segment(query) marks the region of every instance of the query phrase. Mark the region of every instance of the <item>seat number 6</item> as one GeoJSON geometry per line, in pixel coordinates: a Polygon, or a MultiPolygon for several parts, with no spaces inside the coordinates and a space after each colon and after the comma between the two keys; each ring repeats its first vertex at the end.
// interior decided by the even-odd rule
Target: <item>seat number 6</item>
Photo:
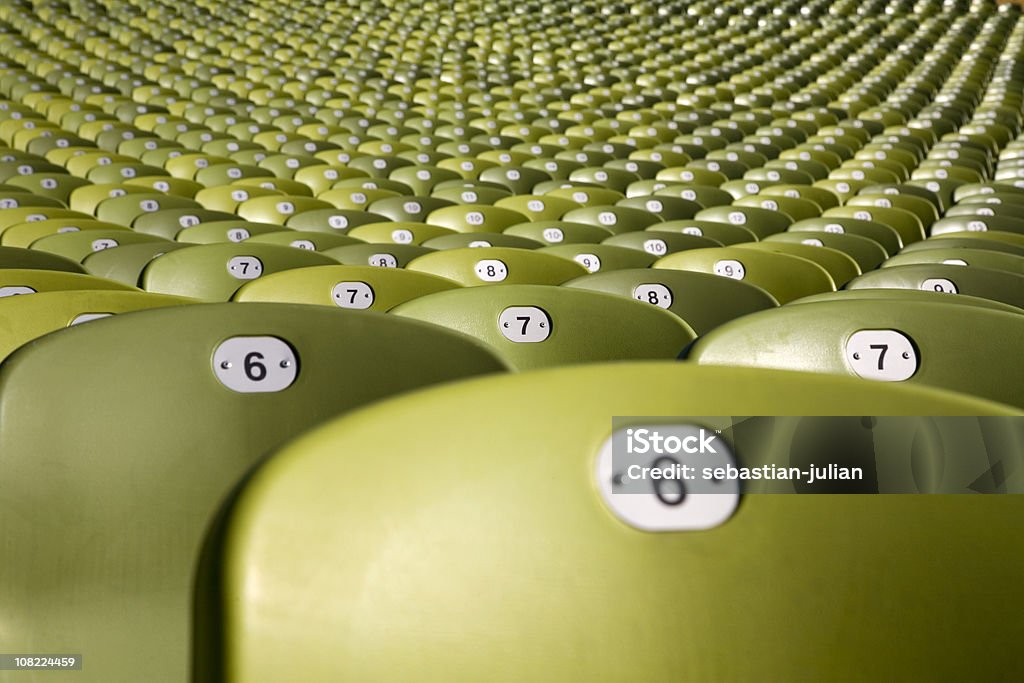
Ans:
{"type": "Polygon", "coordinates": [[[298,359],[291,346],[279,338],[267,336],[241,336],[230,338],[222,342],[216,349],[213,356],[213,372],[222,385],[233,391],[241,393],[262,393],[282,391],[294,382],[298,373],[298,359]]]}

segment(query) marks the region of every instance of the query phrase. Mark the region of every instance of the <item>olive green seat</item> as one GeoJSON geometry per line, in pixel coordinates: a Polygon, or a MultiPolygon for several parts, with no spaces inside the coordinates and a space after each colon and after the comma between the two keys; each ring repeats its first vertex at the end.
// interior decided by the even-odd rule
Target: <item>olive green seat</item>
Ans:
{"type": "Polygon", "coordinates": [[[471,247],[499,247],[530,250],[542,247],[543,243],[527,238],[503,233],[481,232],[457,232],[450,234],[445,234],[433,237],[423,242],[423,246],[438,250],[461,249],[471,247]]]}
{"type": "Polygon", "coordinates": [[[874,241],[885,250],[887,254],[892,255],[904,248],[904,244],[898,232],[889,226],[881,223],[853,218],[833,217],[803,220],[797,222],[788,227],[787,232],[827,232],[837,234],[849,234],[867,238],[874,241]]]}
{"type": "Polygon", "coordinates": [[[711,239],[726,246],[743,242],[757,241],[757,236],[749,229],[743,226],[709,220],[690,220],[669,221],[662,223],[657,223],[648,228],[649,231],[670,232],[676,232],[711,239]]]}
{"type": "Polygon", "coordinates": [[[58,199],[37,194],[27,191],[6,191],[0,193],[0,210],[23,208],[43,207],[60,208],[66,208],[66,204],[62,201],[58,199]]]}
{"type": "Polygon", "coordinates": [[[618,234],[605,239],[602,244],[640,250],[659,258],[671,253],[685,250],[721,246],[721,243],[706,237],[690,235],[682,232],[662,231],[653,230],[653,227],[643,231],[618,234]]]}
{"type": "Polygon", "coordinates": [[[862,272],[877,268],[887,257],[886,251],[876,241],[857,235],[818,231],[793,231],[768,236],[763,243],[785,243],[821,246],[840,251],[850,257],[855,261],[862,272]]]}
{"type": "Polygon", "coordinates": [[[284,223],[287,227],[297,230],[322,231],[327,233],[344,234],[352,228],[371,223],[387,221],[386,217],[365,211],[344,209],[324,209],[304,212],[300,214],[295,214],[284,223]]]}
{"type": "Polygon", "coordinates": [[[527,250],[504,247],[484,248],[461,248],[437,251],[419,257],[406,264],[409,270],[431,274],[453,280],[467,287],[503,284],[518,284],[557,285],[586,273],[584,267],[540,250],[527,250]]]}
{"type": "Polygon", "coordinates": [[[405,268],[410,261],[424,255],[434,253],[433,249],[421,245],[390,243],[382,244],[355,244],[327,249],[322,252],[336,263],[347,265],[370,266],[390,268],[405,268]]]}
{"type": "Polygon", "coordinates": [[[278,230],[250,236],[246,241],[252,243],[282,245],[300,249],[315,251],[324,251],[332,248],[351,245],[357,245],[364,242],[360,239],[347,235],[335,234],[313,231],[299,231],[279,227],[278,230]]]}
{"type": "Polygon", "coordinates": [[[1024,365],[1014,360],[1018,341],[1024,333],[1024,315],[978,307],[900,299],[878,300],[839,300],[788,306],[747,316],[719,327],[701,338],[689,351],[687,360],[701,364],[758,367],[851,375],[873,381],[918,383],[968,394],[1024,408],[1024,365]]]}
{"type": "Polygon", "coordinates": [[[611,205],[625,198],[623,193],[607,188],[577,185],[569,187],[559,187],[543,193],[539,187],[534,191],[537,193],[570,200],[584,207],[601,206],[611,205]]]}
{"type": "Polygon", "coordinates": [[[526,216],[527,220],[537,222],[558,220],[569,211],[579,208],[579,204],[569,199],[551,196],[535,195],[516,195],[509,197],[504,197],[494,202],[495,206],[512,210],[526,216]]]}
{"type": "Polygon", "coordinates": [[[0,270],[0,297],[51,291],[76,290],[135,290],[135,288],[109,279],[73,272],[48,269],[4,268],[0,270]]]}
{"type": "Polygon", "coordinates": [[[241,203],[235,210],[239,217],[252,222],[283,224],[295,215],[310,211],[331,209],[332,205],[328,202],[313,198],[286,194],[260,197],[254,197],[241,203]]]}
{"type": "Polygon", "coordinates": [[[951,180],[930,179],[928,180],[912,180],[905,184],[907,187],[920,187],[932,193],[938,198],[940,205],[939,207],[941,211],[949,210],[955,202],[955,195],[956,189],[965,184],[959,181],[951,180]]]}
{"type": "Polygon", "coordinates": [[[134,287],[139,286],[142,272],[150,261],[172,251],[195,246],[182,243],[162,241],[125,245],[121,245],[114,249],[108,249],[92,253],[82,260],[82,265],[89,274],[115,281],[134,287]]]}
{"type": "Polygon", "coordinates": [[[385,312],[398,305],[421,296],[459,287],[456,282],[440,277],[405,269],[366,266],[334,265],[296,269],[272,274],[242,286],[231,299],[240,302],[257,301],[327,305],[350,309],[365,309],[385,312]]]}
{"type": "Polygon", "coordinates": [[[810,200],[822,210],[839,206],[839,200],[837,196],[824,188],[805,185],[778,184],[769,186],[761,190],[758,195],[771,197],[780,196],[810,200]]]}
{"type": "Polygon", "coordinates": [[[657,184],[666,184],[662,181],[655,181],[656,184],[651,187],[653,196],[660,196],[677,197],[695,202],[705,208],[731,204],[734,198],[728,192],[717,187],[697,184],[675,183],[669,183],[666,187],[658,188],[657,184]]]}
{"type": "Polygon", "coordinates": [[[387,220],[394,221],[425,222],[428,215],[435,210],[454,205],[454,203],[440,198],[427,196],[414,196],[391,197],[379,200],[369,205],[368,210],[373,213],[385,216],[387,220]]]}
{"type": "Polygon", "coordinates": [[[88,256],[96,252],[132,244],[149,243],[169,243],[168,241],[156,236],[138,233],[128,230],[112,230],[98,229],[49,235],[36,240],[31,244],[31,249],[47,252],[80,262],[88,256]]]}
{"type": "MultiPolygon", "coordinates": [[[[511,193],[506,188],[485,186],[479,183],[469,183],[464,181],[456,185],[446,187],[447,183],[442,183],[435,187],[430,196],[456,204],[472,204],[495,205],[501,200],[511,197],[511,193]]],[[[505,207],[515,210],[520,210],[513,207],[505,207]]]]}
{"type": "MultiPolygon", "coordinates": [[[[940,496],[746,495],[726,480],[722,494],[682,496],[677,482],[654,481],[645,493],[619,494],[608,448],[612,416],[851,415],[828,423],[857,444],[854,456],[881,475],[879,489],[919,471],[922,491],[963,491],[955,476],[931,480],[925,471],[985,474],[991,467],[981,444],[962,470],[931,437],[935,422],[915,423],[911,438],[873,445],[867,415],[983,416],[1017,414],[1009,408],[950,393],[825,375],[661,362],[562,368],[449,385],[388,401],[326,425],[280,450],[230,502],[205,548],[197,587],[195,671],[197,682],[260,683],[292,679],[552,681],[672,681],[717,678],[784,681],[804,678],[812,651],[818,671],[853,672],[868,679],[998,679],[1018,666],[1014,645],[1024,637],[1017,607],[1024,599],[1018,567],[1023,561],[1024,501],[1020,496],[940,496]],[[586,655],[567,659],[566,647],[586,655]]],[[[730,452],[670,457],[668,464],[755,466],[763,460],[795,465],[814,452],[834,453],[837,437],[817,434],[802,418],[765,419],[685,417],[648,422],[721,430],[730,452]]],[[[991,428],[1011,450],[1016,438],[991,428]]]]}
{"type": "Polygon", "coordinates": [[[964,232],[980,232],[995,231],[1016,233],[1024,235],[1024,212],[1018,212],[1016,216],[1010,215],[989,216],[985,215],[948,215],[932,224],[929,235],[939,235],[947,233],[964,232]]]}
{"type": "Polygon", "coordinates": [[[132,225],[132,229],[137,232],[158,236],[172,241],[182,230],[209,222],[232,220],[238,220],[237,216],[228,212],[206,209],[178,208],[158,211],[139,216],[132,225]]]}
{"type": "Polygon", "coordinates": [[[96,217],[100,220],[111,222],[126,226],[133,226],[135,221],[147,214],[170,209],[188,209],[193,215],[204,208],[198,202],[182,197],[177,197],[155,193],[131,193],[127,195],[107,199],[99,203],[95,210],[96,217]]]}
{"type": "Polygon", "coordinates": [[[13,353],[0,368],[0,411],[5,416],[0,448],[4,454],[4,476],[0,484],[0,536],[22,549],[0,566],[0,584],[4,593],[3,620],[11,629],[10,648],[33,651],[48,643],[75,642],[90,664],[76,675],[92,680],[182,681],[189,677],[190,617],[197,559],[209,526],[232,489],[267,452],[323,420],[384,397],[434,383],[503,370],[503,364],[480,343],[438,328],[370,312],[349,311],[342,315],[324,307],[258,303],[170,307],[114,316],[41,338],[13,353]],[[49,529],[47,544],[35,543],[40,528],[49,529]],[[42,599],[53,606],[39,610],[42,599]]]}
{"type": "Polygon", "coordinates": [[[958,217],[968,217],[987,216],[1005,219],[1020,219],[1021,205],[1014,203],[993,204],[985,203],[973,203],[963,202],[950,207],[945,214],[945,218],[958,217]]]}
{"type": "Polygon", "coordinates": [[[811,200],[784,196],[770,195],[759,193],[739,199],[733,202],[733,206],[755,207],[782,213],[792,221],[796,221],[821,216],[822,208],[811,200]]]}
{"type": "Polygon", "coordinates": [[[503,234],[532,240],[547,245],[572,244],[596,244],[611,236],[611,232],[603,227],[580,223],[557,220],[550,221],[537,221],[517,224],[504,229],[503,234]]]}
{"type": "Polygon", "coordinates": [[[491,232],[500,233],[507,227],[529,220],[521,213],[510,209],[479,204],[465,204],[443,207],[432,211],[426,218],[427,223],[458,232],[491,232]]]}
{"type": "Polygon", "coordinates": [[[1016,246],[1024,246],[1024,234],[999,230],[989,230],[985,231],[971,231],[944,233],[932,237],[936,241],[948,239],[961,240],[976,240],[986,242],[994,242],[1016,246]]]}
{"type": "Polygon", "coordinates": [[[793,222],[790,217],[780,212],[758,207],[740,206],[731,205],[714,207],[703,210],[695,215],[695,219],[730,224],[748,229],[759,239],[763,239],[769,235],[785,231],[793,222]]]}
{"type": "Polygon", "coordinates": [[[6,184],[14,188],[23,189],[38,197],[43,197],[59,201],[62,205],[67,206],[72,192],[76,189],[91,184],[87,180],[59,173],[39,173],[7,179],[6,184]]]}
{"type": "Polygon", "coordinates": [[[977,195],[966,197],[957,202],[957,206],[975,206],[998,207],[1021,207],[1024,203],[1024,194],[1017,192],[996,192],[996,193],[977,195]]]}
{"type": "Polygon", "coordinates": [[[695,201],[679,197],[665,196],[630,197],[617,202],[617,206],[639,209],[656,216],[662,221],[669,221],[692,218],[705,207],[695,201]]]}
{"type": "Polygon", "coordinates": [[[919,217],[907,210],[891,207],[864,207],[852,205],[847,205],[827,210],[822,214],[822,218],[849,218],[880,223],[891,227],[899,234],[903,244],[909,244],[925,238],[924,226],[919,217]]]}
{"type": "Polygon", "coordinates": [[[586,271],[590,273],[628,268],[645,268],[651,266],[658,258],[646,251],[608,244],[596,244],[576,243],[574,244],[562,244],[541,248],[538,252],[552,255],[572,261],[584,267],[586,271]]]}
{"type": "Polygon", "coordinates": [[[782,304],[797,298],[836,289],[835,282],[825,269],[813,261],[789,254],[743,248],[743,244],[727,247],[690,250],[669,255],[655,262],[652,267],[708,273],[737,280],[741,280],[764,289],[782,304]]]}
{"type": "Polygon", "coordinates": [[[69,198],[69,207],[73,210],[94,216],[98,205],[108,199],[131,194],[144,194],[149,195],[153,193],[152,189],[137,185],[113,183],[100,185],[92,184],[86,185],[73,189],[69,198]]]}
{"type": "Polygon", "coordinates": [[[689,325],[697,335],[702,335],[721,324],[743,315],[777,306],[777,301],[765,291],[747,283],[703,273],[652,268],[636,268],[594,273],[567,282],[562,286],[603,292],[627,297],[665,309],[677,315],[689,325]]]}
{"type": "Polygon", "coordinates": [[[320,253],[277,245],[227,242],[197,245],[188,248],[168,252],[146,265],[140,279],[142,288],[146,291],[192,297],[206,301],[226,301],[245,283],[268,274],[285,270],[333,263],[332,259],[320,253]]]}
{"type": "Polygon", "coordinates": [[[881,267],[886,268],[918,264],[942,264],[977,267],[1011,272],[1024,275],[1024,256],[983,249],[959,248],[935,248],[937,249],[920,250],[899,254],[888,259],[881,267]]]}
{"type": "Polygon", "coordinates": [[[618,205],[593,205],[571,210],[562,217],[565,221],[588,224],[604,228],[615,234],[644,230],[652,225],[662,222],[661,217],[644,209],[618,205]]]}
{"type": "Polygon", "coordinates": [[[955,237],[945,238],[936,237],[909,245],[903,249],[900,253],[912,253],[920,250],[957,248],[980,249],[1024,256],[1024,245],[1017,245],[996,240],[984,239],[985,234],[958,233],[955,237]]]}
{"type": "Polygon", "coordinates": [[[0,337],[0,362],[22,345],[57,330],[109,316],[133,311],[195,303],[192,299],[134,291],[102,290],[57,290],[45,292],[40,292],[32,296],[13,296],[0,299],[0,322],[4,330],[0,337]]]}
{"type": "Polygon", "coordinates": [[[190,244],[209,244],[225,242],[240,242],[245,241],[255,236],[281,232],[292,232],[279,224],[250,222],[238,217],[228,220],[204,222],[181,230],[175,236],[175,241],[190,244]]]}
{"type": "Polygon", "coordinates": [[[958,202],[969,197],[990,195],[998,193],[1013,193],[1022,194],[1022,190],[1010,184],[1000,183],[975,183],[971,184],[963,184],[956,188],[954,195],[954,199],[958,202]]]}
{"type": "Polygon", "coordinates": [[[129,228],[112,223],[84,218],[54,218],[42,220],[35,220],[10,226],[4,230],[0,241],[5,245],[15,247],[29,247],[39,239],[52,235],[80,232],[110,231],[129,232],[129,228]]]}
{"type": "Polygon", "coordinates": [[[390,315],[413,318],[443,326],[471,336],[488,344],[512,367],[520,371],[567,364],[608,361],[676,358],[696,336],[692,329],[681,319],[655,306],[645,306],[622,297],[581,289],[540,285],[507,284],[493,287],[470,287],[450,290],[418,298],[393,308],[390,315]]]}
{"type": "Polygon", "coordinates": [[[196,193],[194,199],[205,207],[206,209],[234,213],[241,204],[256,197],[277,196],[284,196],[282,191],[257,187],[241,187],[233,185],[221,185],[213,187],[208,187],[196,193]]]}
{"type": "Polygon", "coordinates": [[[496,183],[507,188],[515,194],[529,194],[537,184],[553,179],[548,173],[538,169],[512,165],[505,165],[497,167],[487,168],[480,172],[479,177],[480,181],[496,183]]]}
{"type": "Polygon", "coordinates": [[[738,248],[793,255],[814,262],[826,270],[838,289],[862,273],[861,269],[853,258],[839,250],[821,245],[783,241],[774,241],[768,239],[764,241],[734,245],[738,248]]]}
{"type": "Polygon", "coordinates": [[[926,199],[909,195],[897,195],[879,193],[871,194],[863,191],[846,202],[845,206],[858,206],[882,208],[896,208],[911,212],[919,218],[926,231],[940,217],[937,209],[934,204],[926,199]]]}
{"type": "Polygon", "coordinates": [[[94,220],[93,216],[76,211],[62,208],[40,207],[25,207],[21,208],[9,209],[0,211],[0,237],[11,227],[26,223],[61,219],[94,220]]]}
{"type": "Polygon", "coordinates": [[[365,242],[376,243],[387,243],[419,245],[432,238],[445,235],[456,234],[451,229],[416,221],[387,221],[389,222],[369,223],[351,228],[346,234],[365,242]]]}
{"type": "Polygon", "coordinates": [[[77,261],[50,253],[22,248],[0,246],[0,269],[9,269],[50,270],[84,274],[85,270],[77,261]]]}
{"type": "Polygon", "coordinates": [[[932,190],[922,186],[908,183],[897,183],[895,184],[884,184],[869,186],[860,190],[859,195],[871,195],[904,196],[908,195],[924,199],[933,206],[940,217],[952,204],[952,195],[947,199],[946,195],[942,193],[940,186],[932,190]]]}
{"type": "Polygon", "coordinates": [[[722,184],[719,189],[728,192],[733,199],[729,203],[755,195],[764,190],[776,184],[781,184],[780,181],[773,181],[765,179],[761,179],[757,180],[748,178],[729,181],[722,184]]]}
{"type": "Polygon", "coordinates": [[[1012,272],[976,266],[922,263],[884,268],[864,274],[849,283],[847,288],[903,288],[932,290],[955,295],[960,293],[992,299],[1020,307],[1024,305],[1024,272],[1012,272]]]}
{"type": "Polygon", "coordinates": [[[954,297],[944,293],[931,290],[903,289],[889,289],[848,289],[809,296],[788,303],[788,305],[829,301],[851,301],[860,300],[882,302],[890,300],[902,300],[971,306],[1024,315],[1024,309],[990,299],[962,294],[954,297]]]}

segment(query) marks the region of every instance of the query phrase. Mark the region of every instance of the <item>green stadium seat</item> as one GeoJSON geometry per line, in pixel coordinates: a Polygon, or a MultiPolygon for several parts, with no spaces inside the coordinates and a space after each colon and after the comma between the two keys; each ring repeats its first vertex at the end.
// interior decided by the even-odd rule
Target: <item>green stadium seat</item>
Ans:
{"type": "Polygon", "coordinates": [[[997,231],[1024,234],[1024,218],[1010,215],[952,214],[947,213],[945,217],[932,224],[929,235],[940,235],[945,233],[966,232],[976,232],[997,231]]]}
{"type": "Polygon", "coordinates": [[[190,244],[209,244],[225,242],[242,242],[254,236],[285,231],[289,230],[278,224],[250,222],[239,218],[229,220],[204,222],[181,230],[175,236],[175,241],[190,244]]]}
{"type": "Polygon", "coordinates": [[[150,261],[166,253],[194,245],[165,241],[156,241],[127,245],[121,245],[114,249],[108,249],[96,252],[85,257],[82,261],[82,265],[89,274],[104,278],[135,287],[140,285],[141,274],[150,261]]]}
{"type": "Polygon", "coordinates": [[[571,200],[559,197],[536,195],[528,195],[524,194],[502,198],[495,202],[494,206],[511,210],[523,215],[527,220],[535,222],[553,221],[561,219],[569,211],[579,208],[579,204],[571,200]]]}
{"type": "Polygon", "coordinates": [[[995,358],[1012,358],[1011,348],[1024,327],[1024,316],[977,307],[899,299],[878,300],[839,300],[790,306],[751,315],[720,327],[700,339],[690,350],[687,359],[700,364],[743,366],[844,374],[875,381],[919,383],[961,392],[1020,407],[1024,406],[1024,377],[1018,377],[1024,369],[1020,364],[991,362],[995,358]]]}
{"type": "Polygon", "coordinates": [[[790,305],[830,301],[850,301],[859,300],[885,302],[891,300],[900,300],[959,305],[979,307],[992,310],[1021,314],[1024,309],[988,299],[967,295],[960,295],[952,297],[946,294],[932,290],[898,289],[848,289],[805,297],[791,302],[790,305]]]}
{"type": "Polygon", "coordinates": [[[597,226],[604,228],[615,234],[620,234],[633,231],[641,231],[657,223],[663,222],[660,216],[645,209],[619,205],[595,205],[574,209],[564,214],[561,220],[597,226]]]}
{"type": "Polygon", "coordinates": [[[850,282],[848,287],[852,289],[867,288],[902,288],[931,290],[955,295],[960,293],[992,299],[1020,307],[1024,305],[1024,271],[1013,272],[977,266],[964,267],[960,265],[923,263],[923,264],[900,265],[881,269],[867,273],[850,282]]]}
{"type": "Polygon", "coordinates": [[[172,209],[202,210],[203,208],[198,202],[184,198],[154,193],[133,194],[105,199],[97,205],[95,211],[96,218],[126,226],[132,226],[136,220],[147,214],[172,209]]]}
{"type": "Polygon", "coordinates": [[[454,232],[433,237],[423,242],[423,246],[438,250],[490,247],[500,247],[529,250],[541,247],[543,243],[527,238],[503,233],[481,232],[454,232]]]}
{"type": "Polygon", "coordinates": [[[58,255],[45,252],[21,248],[0,246],[0,269],[6,269],[51,270],[84,274],[85,270],[78,262],[58,255]]]}
{"type": "Polygon", "coordinates": [[[735,248],[763,251],[774,253],[793,255],[815,263],[826,270],[838,288],[843,287],[848,282],[861,274],[861,268],[853,258],[839,250],[821,245],[772,240],[769,238],[764,241],[738,244],[735,248]]]}
{"type": "Polygon", "coordinates": [[[313,198],[290,195],[277,195],[273,196],[254,197],[239,204],[236,210],[237,215],[247,221],[259,223],[272,223],[283,225],[293,216],[309,211],[331,209],[332,205],[328,202],[313,198]]]}
{"type": "MultiPolygon", "coordinates": [[[[287,447],[256,473],[221,517],[204,550],[197,600],[195,665],[199,681],[328,680],[354,676],[370,681],[459,677],[502,683],[526,680],[679,680],[725,666],[736,679],[792,680],[806,671],[807,660],[794,654],[789,637],[819,656],[823,669],[902,678],[954,675],[996,677],[1017,666],[1011,645],[1022,635],[1015,607],[1023,597],[1016,580],[1017,496],[745,496],[732,489],[709,502],[696,494],[679,501],[678,488],[651,491],[627,514],[626,497],[614,496],[607,447],[610,415],[845,415],[849,414],[1004,415],[1014,410],[950,393],[822,375],[668,362],[564,368],[458,384],[390,401],[323,427],[287,447]],[[422,648],[424,635],[441,625],[449,646],[422,648]],[[894,647],[892,604],[900,603],[900,639],[894,647]],[[847,646],[835,648],[835,629],[848,629],[847,646]],[[806,591],[823,577],[830,577],[830,591],[806,591]],[[588,656],[566,660],[566,642],[588,656]],[[1003,600],[990,600],[992,585],[1003,586],[1003,600]],[[783,622],[786,638],[765,638],[783,622]],[[951,632],[960,644],[953,653],[947,645],[951,632]],[[382,458],[346,457],[373,451],[382,458]],[[623,650],[642,655],[623,662],[623,650]]],[[[767,448],[761,430],[725,420],[708,422],[758,453],[739,462],[751,462],[767,448]]],[[[910,468],[910,450],[874,453],[877,465],[910,468]]],[[[923,448],[915,456],[931,463],[942,456],[923,448]]],[[[863,433],[859,417],[843,422],[863,433]]]]}
{"type": "Polygon", "coordinates": [[[742,244],[728,247],[690,250],[670,255],[658,260],[652,267],[707,273],[742,281],[762,288],[783,304],[801,297],[837,289],[834,280],[822,266],[805,258],[788,254],[744,248],[742,244]]]}
{"type": "Polygon", "coordinates": [[[127,290],[136,291],[135,288],[109,279],[68,271],[34,268],[1,268],[0,273],[0,298],[19,295],[68,290],[127,290]]]}
{"type": "Polygon", "coordinates": [[[192,246],[186,249],[170,251],[148,263],[141,274],[142,289],[151,292],[190,297],[212,302],[229,300],[236,290],[248,281],[272,273],[295,268],[329,264],[333,261],[320,253],[276,245],[227,242],[192,246]]]}
{"type": "Polygon", "coordinates": [[[433,249],[421,245],[393,243],[395,244],[357,244],[331,248],[321,252],[326,256],[343,265],[370,266],[389,268],[404,268],[413,260],[421,256],[433,253],[433,249]]]}
{"type": "Polygon", "coordinates": [[[392,309],[391,314],[437,324],[477,338],[491,347],[515,369],[528,370],[567,364],[605,361],[676,358],[696,336],[687,323],[655,306],[643,306],[626,298],[574,288],[509,284],[484,288],[474,287],[454,289],[418,298],[392,309]]]}
{"type": "Polygon", "coordinates": [[[697,335],[702,335],[721,324],[744,315],[778,306],[777,301],[765,291],[750,284],[703,273],[652,268],[648,269],[623,269],[591,274],[567,282],[562,286],[604,292],[627,297],[665,309],[677,315],[689,325],[697,335]]]}
{"type": "Polygon", "coordinates": [[[140,292],[96,289],[92,290],[57,290],[38,293],[32,296],[4,297],[0,303],[0,318],[3,322],[4,334],[0,336],[0,360],[4,359],[24,344],[58,330],[116,314],[140,310],[195,303],[190,299],[140,292]]]}
{"type": "Polygon", "coordinates": [[[728,245],[754,241],[758,239],[752,231],[746,227],[729,223],[722,223],[710,220],[694,220],[679,220],[653,224],[648,230],[662,232],[677,232],[711,239],[723,245],[728,245]]]}
{"type": "Polygon", "coordinates": [[[897,253],[905,247],[898,231],[889,226],[878,222],[851,218],[831,216],[795,222],[786,231],[791,233],[814,232],[826,232],[836,234],[848,234],[870,239],[878,244],[890,255],[897,253]]]}
{"type": "Polygon", "coordinates": [[[682,250],[705,248],[721,246],[719,242],[706,237],[690,235],[682,232],[660,231],[650,228],[644,231],[623,233],[606,238],[602,244],[640,250],[659,258],[682,250]]]}
{"type": "Polygon", "coordinates": [[[224,498],[267,451],[325,419],[389,395],[429,384],[503,370],[503,364],[480,343],[438,328],[375,313],[350,311],[345,316],[324,307],[233,303],[222,305],[179,306],[116,316],[50,335],[11,355],[0,370],[0,407],[6,417],[1,446],[4,456],[2,536],[23,549],[0,567],[0,582],[6,595],[19,597],[5,603],[4,619],[16,635],[10,646],[32,649],[32,643],[76,640],[81,651],[89,653],[91,678],[149,680],[188,677],[190,604],[197,558],[207,530],[224,498]],[[55,530],[46,544],[31,543],[41,526],[55,530]],[[61,562],[71,552],[80,559],[70,567],[61,562]],[[53,609],[37,609],[43,596],[54,603],[53,609]],[[40,476],[58,469],[74,476],[40,476]],[[53,429],[54,415],[60,415],[61,429],[53,429]],[[158,389],[159,406],[148,399],[158,389]],[[31,517],[14,512],[33,509],[31,517]],[[119,366],[132,371],[111,374],[119,366]]]}
{"type": "Polygon", "coordinates": [[[30,249],[47,252],[80,262],[93,253],[107,249],[116,248],[130,244],[151,243],[168,243],[167,240],[152,235],[142,234],[127,230],[98,229],[56,234],[40,238],[32,242],[30,249]]]}
{"type": "Polygon", "coordinates": [[[748,229],[760,240],[772,234],[783,232],[794,222],[790,217],[783,213],[759,207],[739,206],[733,205],[713,207],[702,211],[695,215],[696,220],[726,223],[748,229]]]}
{"type": "Polygon", "coordinates": [[[485,248],[461,248],[438,251],[421,256],[406,264],[409,270],[426,273],[449,279],[468,287],[518,284],[557,285],[586,273],[582,266],[546,252],[547,248],[543,250],[527,250],[504,247],[485,248]]]}
{"type": "Polygon", "coordinates": [[[885,268],[921,264],[941,264],[967,266],[999,270],[1020,274],[1024,274],[1024,256],[983,249],[959,248],[939,248],[913,251],[896,255],[886,261],[881,267],[885,268]]]}
{"type": "Polygon", "coordinates": [[[339,265],[335,266],[318,266],[275,273],[245,285],[235,293],[232,300],[241,302],[256,301],[326,305],[350,309],[371,310],[386,312],[398,305],[419,297],[459,287],[457,283],[446,279],[405,269],[339,265]]]}
{"type": "Polygon", "coordinates": [[[502,234],[526,238],[546,245],[573,244],[596,244],[609,237],[612,233],[605,228],[587,224],[556,220],[515,224],[505,229],[502,234]]]}
{"type": "Polygon", "coordinates": [[[517,211],[501,207],[475,204],[464,204],[448,206],[434,210],[427,217],[425,222],[451,230],[459,232],[491,232],[500,233],[507,227],[526,221],[527,217],[517,211]]]}

